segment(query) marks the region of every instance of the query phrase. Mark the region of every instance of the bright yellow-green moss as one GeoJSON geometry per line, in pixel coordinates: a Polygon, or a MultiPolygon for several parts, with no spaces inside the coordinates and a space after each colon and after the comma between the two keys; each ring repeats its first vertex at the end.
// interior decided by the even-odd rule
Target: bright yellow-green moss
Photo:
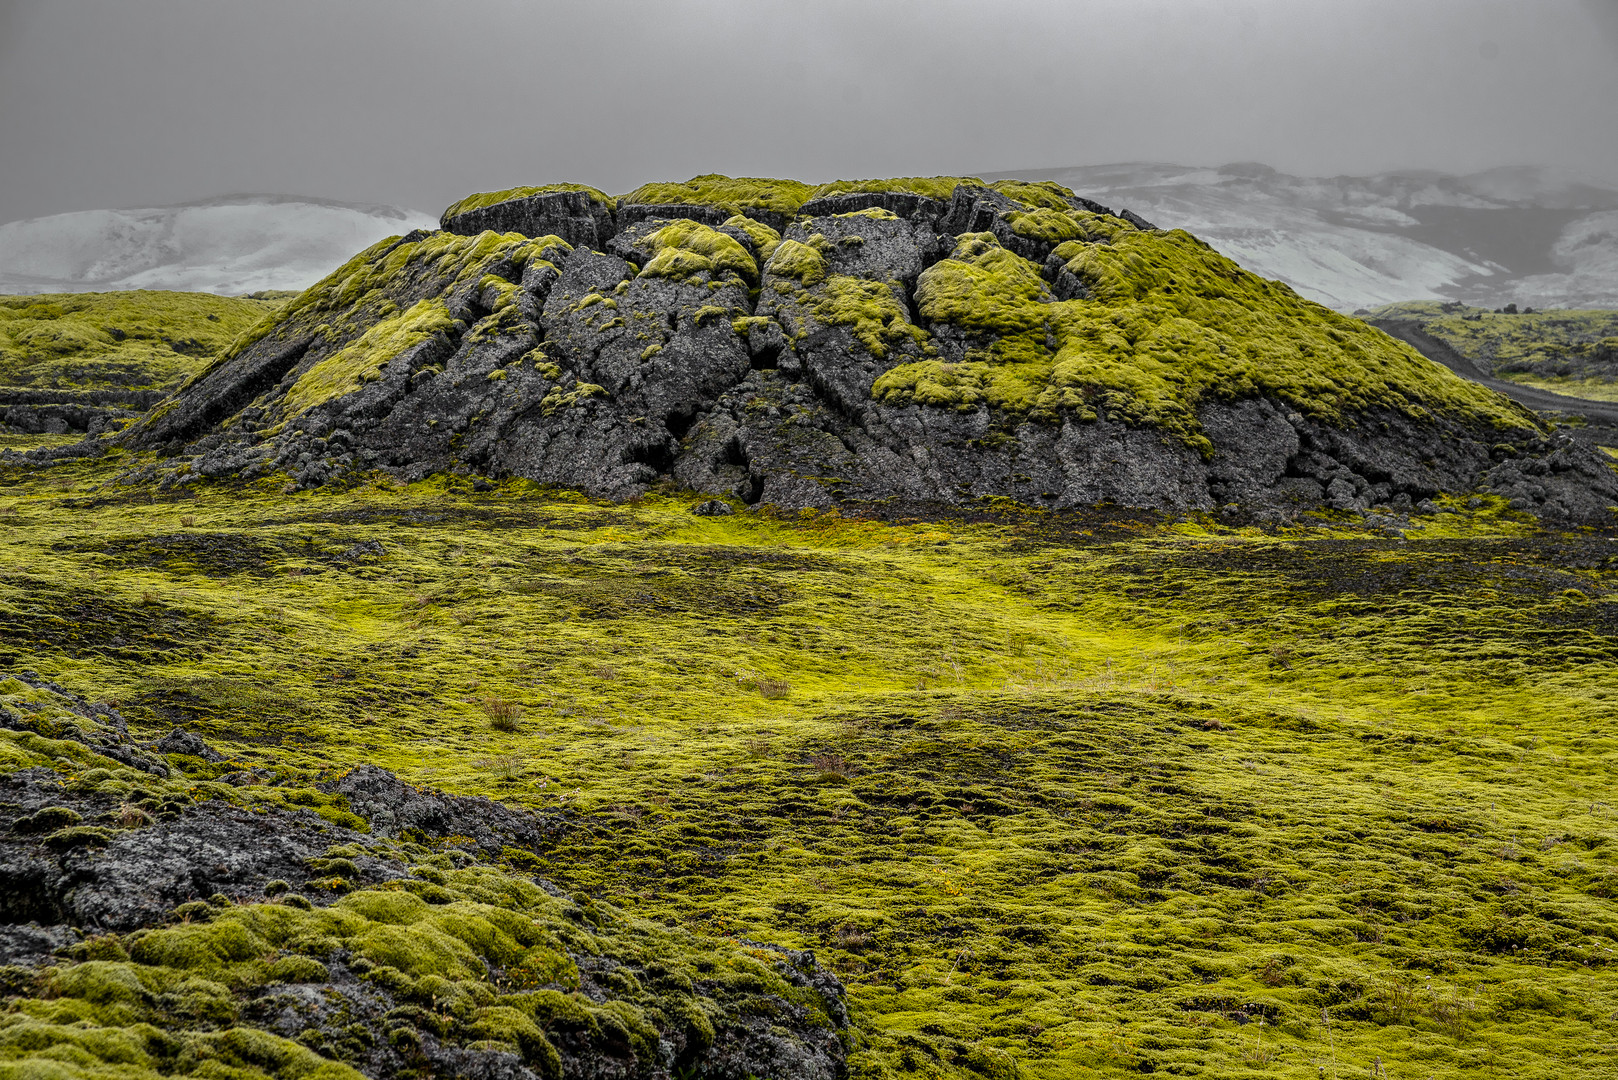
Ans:
{"type": "Polygon", "coordinates": [[[157,1080],[174,1075],[165,1060],[181,1050],[189,1060],[187,1074],[229,1080],[362,1080],[362,1074],[346,1065],[323,1059],[306,1047],[263,1031],[249,1028],[229,1028],[223,1031],[186,1033],[176,1040],[147,1025],[107,1028],[63,1016],[59,1023],[18,1013],[0,1018],[0,1076],[13,1080],[157,1080]]]}
{"type": "Polygon", "coordinates": [[[585,185],[570,183],[556,183],[538,186],[520,187],[490,192],[476,193],[459,200],[446,209],[442,216],[444,221],[472,210],[488,207],[512,200],[556,192],[572,191],[585,193],[593,201],[609,210],[616,209],[616,200],[598,189],[585,185]]]}
{"type": "Polygon", "coordinates": [[[925,330],[911,323],[895,293],[898,284],[842,275],[833,275],[825,279],[824,285],[813,301],[816,318],[826,325],[848,327],[862,346],[876,358],[885,358],[890,347],[907,342],[924,345],[930,340],[925,330]]]}
{"type": "Polygon", "coordinates": [[[990,188],[1031,208],[1045,208],[1066,212],[1073,205],[1068,201],[1074,194],[1071,190],[1053,181],[1026,181],[1011,179],[1003,179],[990,182],[990,188]]]}
{"type": "MultiPolygon", "coordinates": [[[[466,962],[378,934],[429,925],[482,959],[525,942],[486,908],[539,920],[566,950],[667,961],[681,977],[790,993],[730,936],[811,949],[850,986],[856,1078],[980,1080],[987,1045],[1015,1058],[1025,1080],[1163,1075],[1319,1077],[1319,1069],[1462,1080],[1505,1060],[1520,1077],[1612,1076],[1618,820],[1611,803],[1618,710],[1611,545],[1599,534],[1545,532],[1495,499],[1471,510],[1463,495],[1395,540],[1329,516],[1274,531],[1015,507],[897,523],[843,513],[692,516],[692,495],[607,504],[513,480],[476,494],[462,477],[284,495],[279,480],[199,486],[178,502],[110,484],[129,458],[8,472],[0,489],[0,642],[24,664],[91,697],[117,700],[139,739],[166,733],[175,709],[233,762],[323,774],[369,760],[416,782],[563,816],[567,830],[516,866],[618,907],[577,923],[496,867],[455,871],[442,845],[408,855],[427,872],[320,912],[244,903],[173,931],[233,922],[244,933],[126,944],[130,952],[187,966],[128,962],[150,1003],[110,967],[86,973],[71,994],[23,994],[0,1024],[58,1024],[63,1043],[150,1023],[177,1039],[194,1037],[153,1012],[170,993],[220,1027],[294,955],[331,965],[362,944],[405,965],[370,973],[468,1026],[488,1007],[605,1030],[545,940],[527,945],[506,986],[434,973],[466,962]],[[495,733],[472,701],[495,694],[524,706],[520,731],[495,733]],[[481,920],[471,927],[373,898],[397,891],[481,920]],[[341,554],[374,539],[386,555],[356,564],[341,554]],[[764,698],[761,678],[791,684],[787,698],[764,698]]],[[[251,807],[284,788],[213,783],[139,776],[64,740],[0,729],[0,763],[54,769],[70,783],[138,782],[168,798],[230,798],[251,807]]]]}
{"type": "MultiPolygon", "coordinates": [[[[192,376],[187,385],[197,382],[276,330],[288,338],[301,333],[316,334],[328,340],[367,334],[399,312],[394,297],[413,287],[441,294],[492,281],[489,270],[498,265],[517,278],[529,263],[547,251],[572,249],[556,236],[528,238],[515,233],[499,234],[487,231],[471,237],[444,232],[432,233],[417,241],[399,243],[399,237],[388,238],[363,251],[280,309],[243,332],[218,358],[192,376]]],[[[172,404],[165,401],[140,421],[144,427],[155,423],[172,404]]],[[[500,303],[511,300],[514,294],[508,289],[501,291],[500,303]]]]}
{"type": "Polygon", "coordinates": [[[685,280],[704,273],[714,280],[733,274],[751,283],[758,282],[758,265],[743,245],[732,236],[695,221],[680,220],[663,227],[645,239],[655,254],[641,270],[641,277],[685,280]]]}
{"type": "Polygon", "coordinates": [[[684,183],[662,182],[646,184],[621,197],[620,201],[627,204],[678,204],[711,205],[732,209],[742,213],[751,208],[791,215],[809,198],[813,186],[798,181],[747,177],[734,178],[718,174],[704,174],[684,183]]]}
{"type": "Polygon", "coordinates": [[[335,398],[351,393],[367,382],[377,379],[386,364],[406,350],[458,325],[441,300],[434,298],[420,301],[408,310],[382,320],[350,345],[312,367],[302,375],[284,397],[287,416],[296,415],[335,398]]]}
{"type": "Polygon", "coordinates": [[[971,177],[939,177],[913,177],[851,181],[836,181],[820,185],[813,190],[811,198],[824,198],[829,196],[860,192],[914,194],[946,202],[950,200],[956,187],[962,184],[983,186],[983,180],[971,177]]]}
{"type": "MultiPolygon", "coordinates": [[[[1004,1051],[1028,1080],[1172,1073],[1318,1078],[1320,1068],[1463,1080],[1486,1054],[1537,1080],[1614,1074],[1605,1046],[1618,998],[1610,949],[1618,949],[1618,817],[1609,804],[1618,711],[1611,611],[1617,583],[1602,536],[1544,532],[1495,501],[1416,521],[1402,541],[1323,521],[1275,532],[1016,508],[896,524],[835,514],[693,517],[691,496],[611,505],[514,481],[477,495],[459,478],[283,496],[277,481],[199,487],[180,504],[103,486],[127,461],[12,472],[0,493],[0,636],[22,662],[89,695],[117,700],[139,738],[164,733],[170,708],[242,766],[330,771],[372,760],[415,782],[565,815],[567,830],[520,867],[621,907],[572,921],[515,874],[427,865],[395,889],[367,889],[325,913],[245,903],[126,945],[146,962],[97,968],[7,1006],[34,1046],[139,1038],[143,1022],[180,1041],[203,1037],[156,1013],[178,1001],[221,1027],[294,956],[335,966],[339,948],[394,960],[366,977],[502,1042],[522,1027],[500,1008],[604,1031],[611,1019],[569,988],[553,942],[526,943],[504,917],[536,919],[569,950],[668,961],[679,976],[788,996],[762,960],[725,936],[812,948],[851,988],[855,1077],[979,1079],[1004,1051]],[[497,734],[468,699],[496,694],[524,705],[522,730],[497,734]],[[525,946],[504,987],[454,975],[466,957],[510,957],[525,946]],[[136,619],[169,637],[83,659],[136,619]],[[208,689],[224,674],[276,696],[274,706],[208,689]],[[369,539],[387,550],[372,566],[337,557],[369,539]],[[175,548],[182,512],[206,547],[175,548]],[[243,572],[223,555],[262,551],[264,566],[243,572]],[[785,699],[760,695],[764,677],[791,684],[785,699]]],[[[123,774],[76,744],[0,729],[0,760],[100,785],[123,774]]],[[[163,795],[254,800],[277,788],[140,778],[163,795]]],[[[40,1056],[0,1035],[0,1058],[40,1056]]]]}
{"type": "Polygon", "coordinates": [[[742,230],[752,240],[757,251],[759,264],[767,263],[781,240],[780,234],[771,227],[743,215],[735,215],[728,219],[723,225],[742,230]]]}
{"type": "Polygon", "coordinates": [[[817,249],[809,244],[794,240],[784,240],[776,247],[765,268],[767,274],[795,279],[804,286],[811,286],[825,279],[827,269],[825,259],[817,249]]]}
{"type": "Polygon", "coordinates": [[[0,296],[0,385],[69,390],[128,388],[169,390],[227,348],[240,333],[281,308],[291,294],[267,294],[268,298],[230,298],[210,294],[138,290],[128,292],[0,296]]]}
{"type": "Polygon", "coordinates": [[[963,237],[953,256],[926,270],[918,283],[918,305],[925,319],[950,323],[982,338],[984,346],[958,365],[927,363],[896,368],[880,378],[872,392],[882,401],[947,405],[989,401],[1048,422],[1068,410],[1085,417],[1095,404],[1129,423],[1159,427],[1206,453],[1212,449],[1196,423],[1196,408],[1203,399],[1271,395],[1322,422],[1337,424],[1353,413],[1384,407],[1419,418],[1433,414],[1506,428],[1534,428],[1533,416],[1491,391],[1467,382],[1364,324],[1302,299],[1284,286],[1259,279],[1183,232],[1154,234],[1128,230],[1108,244],[1071,243],[1058,251],[1071,257],[1066,268],[1086,282],[1093,298],[1053,303],[1036,266],[1001,248],[989,233],[963,237]]]}
{"type": "Polygon", "coordinates": [[[894,221],[899,220],[898,215],[881,207],[870,207],[861,210],[838,214],[833,216],[839,218],[851,218],[860,217],[880,221],[894,221]]]}
{"type": "MultiPolygon", "coordinates": [[[[572,389],[565,392],[559,387],[553,388],[540,403],[543,415],[553,415],[558,408],[574,408],[593,398],[610,396],[605,388],[597,384],[579,382],[572,389]]],[[[643,355],[643,359],[649,359],[656,353],[643,355]]]]}
{"type": "MultiPolygon", "coordinates": [[[[1005,216],[1013,231],[1018,235],[1058,244],[1075,241],[1110,241],[1123,233],[1135,231],[1133,226],[1119,219],[1096,214],[1087,211],[1066,209],[1056,210],[1041,207],[1031,211],[1011,211],[1005,216]]],[[[1071,258],[1073,253],[1058,252],[1071,258]]]]}
{"type": "Polygon", "coordinates": [[[1043,326],[1049,316],[1051,296],[1036,265],[1002,248],[989,232],[962,236],[951,256],[923,272],[918,280],[916,292],[918,309],[925,320],[947,323],[978,333],[1010,338],[1043,326]]]}

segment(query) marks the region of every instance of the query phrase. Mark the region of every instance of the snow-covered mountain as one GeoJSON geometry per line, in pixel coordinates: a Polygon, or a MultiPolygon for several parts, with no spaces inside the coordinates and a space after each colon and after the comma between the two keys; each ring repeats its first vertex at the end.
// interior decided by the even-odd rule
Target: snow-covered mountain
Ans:
{"type": "Polygon", "coordinates": [[[1390,173],[1366,177],[1305,178],[1287,175],[1260,164],[1239,164],[1213,168],[1138,163],[992,174],[1053,179],[1104,204],[1132,210],[1163,228],[1186,228],[1256,273],[1285,281],[1306,296],[1343,311],[1413,299],[1454,299],[1489,308],[1512,302],[1540,307],[1618,307],[1618,192],[1543,168],[1503,168],[1461,177],[1431,172],[1390,173]]]}
{"type": "Polygon", "coordinates": [[[434,216],[392,206],[350,204],[285,196],[241,194],[163,208],[83,211],[0,224],[0,293],[68,292],[158,289],[240,294],[263,290],[302,290],[364,248],[390,235],[438,225],[434,216]]]}

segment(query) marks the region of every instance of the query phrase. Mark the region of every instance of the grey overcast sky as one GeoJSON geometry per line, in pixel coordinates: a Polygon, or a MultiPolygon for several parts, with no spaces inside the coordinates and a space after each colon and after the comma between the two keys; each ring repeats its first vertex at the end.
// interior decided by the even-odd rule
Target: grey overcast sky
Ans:
{"type": "Polygon", "coordinates": [[[1618,0],[599,0],[0,0],[0,221],[80,209],[167,204],[231,192],[269,192],[404,205],[433,212],[468,191],[572,179],[620,193],[644,181],[712,172],[818,179],[953,173],[1148,160],[1207,165],[1251,159],[1310,176],[1422,167],[1462,173],[1510,163],[1557,166],[1618,188],[1618,0]]]}

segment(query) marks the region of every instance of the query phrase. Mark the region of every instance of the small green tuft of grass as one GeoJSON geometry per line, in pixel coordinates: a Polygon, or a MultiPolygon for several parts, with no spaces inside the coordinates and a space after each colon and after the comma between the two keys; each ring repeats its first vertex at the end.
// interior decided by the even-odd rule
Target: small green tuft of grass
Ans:
{"type": "Polygon", "coordinates": [[[506,733],[517,732],[524,709],[518,702],[495,695],[488,695],[476,699],[477,707],[487,716],[490,728],[496,731],[506,733]]]}
{"type": "Polygon", "coordinates": [[[770,700],[779,700],[788,697],[791,691],[791,686],[789,682],[783,679],[769,678],[760,678],[757,683],[758,692],[764,698],[770,700]]]}

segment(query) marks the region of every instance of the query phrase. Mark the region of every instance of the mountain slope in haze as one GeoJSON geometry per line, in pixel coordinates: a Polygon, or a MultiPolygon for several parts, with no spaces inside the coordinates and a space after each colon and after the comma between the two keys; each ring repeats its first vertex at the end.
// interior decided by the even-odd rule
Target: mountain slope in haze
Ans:
{"type": "Polygon", "coordinates": [[[67,213],[0,225],[0,292],[19,294],[146,289],[242,294],[265,290],[303,290],[359,250],[385,237],[433,225],[431,216],[392,206],[352,204],[276,195],[234,195],[168,207],[67,213]]]}
{"type": "Polygon", "coordinates": [[[1618,306],[1618,193],[1540,168],[1502,168],[1462,177],[1430,172],[1387,173],[1368,177],[1294,177],[1257,163],[1204,168],[1166,164],[1136,163],[1018,172],[1019,176],[1052,179],[1110,205],[1126,206],[1163,228],[1185,228],[1259,275],[1283,280],[1307,297],[1343,311],[1407,300],[1452,299],[1483,307],[1521,305],[1592,308],[1618,306]]]}

